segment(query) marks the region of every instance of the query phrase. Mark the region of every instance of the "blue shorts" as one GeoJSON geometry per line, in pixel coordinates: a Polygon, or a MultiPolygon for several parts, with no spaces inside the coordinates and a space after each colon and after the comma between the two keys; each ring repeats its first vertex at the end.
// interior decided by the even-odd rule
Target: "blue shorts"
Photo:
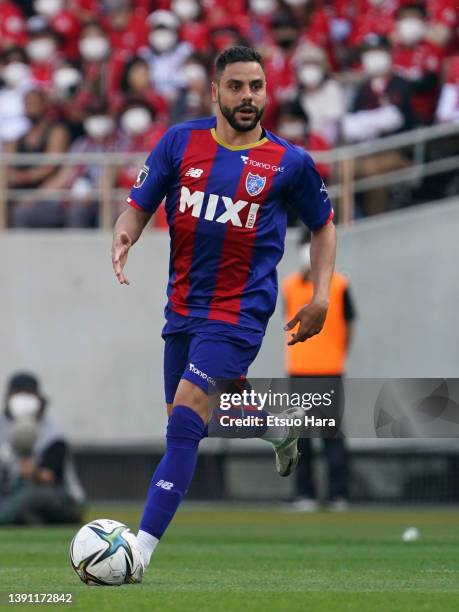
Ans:
{"type": "Polygon", "coordinates": [[[184,317],[175,313],[171,313],[161,335],[165,341],[164,362],[164,378],[166,403],[173,403],[174,398],[180,379],[185,379],[197,385],[206,393],[212,392],[216,379],[233,379],[246,375],[249,367],[257,355],[265,332],[235,326],[223,322],[191,317],[184,317]]]}

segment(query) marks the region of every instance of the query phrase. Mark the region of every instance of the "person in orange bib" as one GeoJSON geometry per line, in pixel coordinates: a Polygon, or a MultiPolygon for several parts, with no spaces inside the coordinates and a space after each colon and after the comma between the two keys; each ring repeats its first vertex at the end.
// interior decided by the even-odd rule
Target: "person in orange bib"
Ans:
{"type": "MultiPolygon", "coordinates": [[[[347,277],[335,271],[331,282],[327,317],[322,331],[305,342],[285,347],[285,369],[292,381],[292,390],[299,389],[305,390],[305,383],[298,380],[306,378],[324,379],[324,384],[327,388],[331,385],[337,392],[336,412],[338,427],[332,437],[321,437],[327,467],[328,479],[327,508],[337,511],[347,509],[347,455],[345,441],[339,430],[339,418],[342,411],[342,378],[344,373],[346,359],[351,342],[356,314],[347,277]]],[[[309,240],[306,234],[300,242],[300,270],[286,277],[282,284],[282,292],[286,321],[290,320],[300,308],[312,300],[313,286],[310,270],[309,240]]],[[[295,475],[297,499],[292,503],[295,509],[303,511],[315,511],[320,508],[313,476],[313,450],[311,437],[304,437],[298,440],[298,448],[301,454],[295,475]]]]}

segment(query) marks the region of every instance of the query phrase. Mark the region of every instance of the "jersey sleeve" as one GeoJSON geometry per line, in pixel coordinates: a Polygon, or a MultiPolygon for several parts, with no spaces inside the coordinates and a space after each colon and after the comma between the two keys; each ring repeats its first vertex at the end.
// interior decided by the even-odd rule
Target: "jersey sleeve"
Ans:
{"type": "Polygon", "coordinates": [[[318,172],[312,159],[304,150],[298,148],[299,157],[295,169],[295,175],[293,179],[289,195],[289,202],[305,225],[312,231],[319,229],[326,224],[333,218],[334,212],[332,206],[324,181],[318,172]]]}
{"type": "Polygon", "coordinates": [[[174,172],[173,159],[171,152],[173,137],[173,131],[169,129],[159,141],[148,157],[145,163],[141,169],[127,199],[128,203],[136,208],[150,213],[154,213],[168,192],[174,172]]]}

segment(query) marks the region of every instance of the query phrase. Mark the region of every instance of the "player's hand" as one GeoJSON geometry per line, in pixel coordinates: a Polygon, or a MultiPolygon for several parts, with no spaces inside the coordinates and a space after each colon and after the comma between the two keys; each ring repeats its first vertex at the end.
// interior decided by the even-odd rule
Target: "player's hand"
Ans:
{"type": "Polygon", "coordinates": [[[291,339],[287,345],[293,345],[299,342],[303,342],[309,338],[319,333],[322,329],[325,321],[328,308],[328,302],[324,301],[313,300],[307,305],[302,308],[284,327],[284,331],[288,331],[293,329],[299,324],[298,330],[291,335],[291,339]]]}
{"type": "Polygon", "coordinates": [[[125,265],[127,260],[129,248],[133,245],[128,233],[123,231],[119,234],[114,236],[112,246],[112,263],[115,274],[120,284],[124,284],[129,285],[129,282],[123,271],[125,265]]]}

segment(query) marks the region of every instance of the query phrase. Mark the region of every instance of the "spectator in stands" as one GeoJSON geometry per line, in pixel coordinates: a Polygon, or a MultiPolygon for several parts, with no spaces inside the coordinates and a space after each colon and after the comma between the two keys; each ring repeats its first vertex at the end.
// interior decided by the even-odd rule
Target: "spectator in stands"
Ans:
{"type": "Polygon", "coordinates": [[[401,6],[396,15],[395,31],[394,35],[395,43],[393,50],[393,62],[394,72],[405,78],[410,83],[413,94],[412,101],[414,120],[417,124],[426,125],[432,123],[439,91],[439,79],[441,59],[441,50],[425,39],[427,28],[427,14],[424,4],[407,4],[401,6]]]}
{"type": "Polygon", "coordinates": [[[111,98],[119,89],[121,74],[124,66],[129,57],[129,52],[122,49],[112,49],[106,30],[97,22],[93,21],[85,24],[82,28],[78,44],[82,60],[81,68],[83,76],[84,92],[88,101],[92,99],[111,98]]]}
{"type": "MultiPolygon", "coordinates": [[[[55,227],[59,226],[56,213],[57,203],[37,201],[36,195],[38,187],[45,187],[47,181],[58,172],[58,167],[54,164],[15,166],[8,169],[8,188],[28,190],[31,195],[18,198],[12,204],[10,211],[10,226],[18,228],[34,228],[55,227]]],[[[61,123],[53,122],[49,115],[50,105],[48,97],[43,89],[32,89],[25,94],[25,114],[30,123],[30,127],[26,133],[17,140],[6,143],[5,150],[11,153],[64,153],[68,148],[70,141],[70,135],[68,129],[61,123]]]]}
{"type": "Polygon", "coordinates": [[[459,54],[454,57],[450,58],[446,80],[442,87],[437,109],[436,112],[436,117],[439,122],[459,122],[459,54]]]}
{"type": "Polygon", "coordinates": [[[40,17],[42,23],[55,32],[59,37],[59,49],[63,57],[69,60],[74,60],[78,59],[78,39],[81,26],[80,20],[75,13],[70,7],[66,7],[64,0],[36,0],[33,4],[35,10],[40,17]]]}
{"type": "Polygon", "coordinates": [[[9,0],[0,0],[0,50],[4,50],[14,46],[24,45],[27,39],[26,25],[24,15],[20,7],[15,3],[9,0]]]}
{"type": "Polygon", "coordinates": [[[114,49],[127,51],[131,54],[134,54],[148,43],[148,34],[147,13],[143,7],[139,6],[132,0],[112,0],[105,3],[106,25],[106,30],[110,40],[111,46],[114,49]]]}
{"type": "Polygon", "coordinates": [[[445,56],[449,57],[457,51],[459,44],[459,35],[458,31],[459,23],[459,15],[458,6],[456,0],[426,0],[427,9],[429,18],[428,25],[429,25],[426,38],[429,42],[443,50],[445,56]]]}
{"type": "Polygon", "coordinates": [[[266,62],[266,76],[271,88],[271,93],[277,105],[295,98],[297,93],[295,54],[297,47],[300,34],[300,27],[298,23],[291,13],[283,11],[277,13],[273,16],[271,21],[272,37],[274,45],[267,51],[266,62]]]}
{"type": "Polygon", "coordinates": [[[278,12],[279,8],[277,0],[249,0],[249,19],[250,17],[249,33],[250,39],[255,46],[262,48],[266,43],[270,36],[271,22],[271,18],[274,13],[278,12]]]}
{"type": "Polygon", "coordinates": [[[150,69],[151,79],[155,89],[171,103],[176,100],[180,88],[183,84],[181,73],[181,68],[194,49],[189,43],[180,41],[178,34],[178,30],[180,23],[177,17],[172,11],[158,10],[152,13],[148,20],[150,29],[149,38],[150,48],[144,50],[143,54],[149,65],[150,69]]]}
{"type": "Polygon", "coordinates": [[[30,66],[32,77],[37,83],[49,89],[51,88],[53,74],[59,63],[60,57],[58,50],[58,39],[57,35],[51,28],[45,27],[41,27],[31,32],[30,39],[26,47],[26,51],[30,62],[30,66]]]}
{"type": "MultiPolygon", "coordinates": [[[[157,117],[151,106],[142,99],[138,100],[132,99],[121,109],[119,121],[121,131],[118,149],[121,152],[133,153],[140,152],[149,152],[157,143],[167,129],[167,124],[157,117]]],[[[117,176],[117,185],[128,193],[135,182],[139,171],[139,158],[130,160],[118,169],[117,176]]],[[[151,221],[157,227],[166,227],[165,211],[162,205],[151,221]]],[[[124,196],[119,203],[118,215],[125,206],[126,199],[124,196]]]]}
{"type": "MultiPolygon", "coordinates": [[[[310,122],[308,117],[299,101],[296,100],[291,102],[287,102],[281,105],[278,110],[278,116],[277,133],[282,137],[312,153],[329,150],[330,146],[320,133],[316,133],[310,122]]],[[[325,164],[317,163],[318,171],[325,180],[329,179],[331,175],[331,170],[329,166],[325,164]]]]}
{"type": "Polygon", "coordinates": [[[17,47],[12,47],[1,54],[0,61],[0,142],[16,140],[25,134],[29,127],[29,122],[25,114],[24,104],[23,100],[24,94],[32,85],[32,80],[26,54],[23,49],[17,47]]]}
{"type": "Polygon", "coordinates": [[[190,44],[196,52],[203,54],[208,53],[209,43],[209,26],[205,18],[202,3],[195,0],[172,0],[170,8],[173,13],[177,16],[180,22],[180,39],[190,44]]]}
{"type": "MultiPolygon", "coordinates": [[[[411,89],[407,81],[393,72],[391,51],[389,41],[383,37],[372,35],[365,40],[362,52],[362,64],[366,79],[358,88],[351,111],[345,115],[342,124],[343,138],[349,142],[354,142],[375,139],[381,136],[391,135],[410,128],[413,124],[411,100],[411,89]]],[[[401,151],[393,150],[360,158],[357,167],[357,176],[364,177],[386,173],[407,167],[409,163],[401,151]]],[[[363,208],[366,215],[380,213],[388,209],[388,194],[386,189],[378,188],[366,192],[363,208]]]]}
{"type": "MultiPolygon", "coordinates": [[[[90,163],[77,166],[73,165],[64,167],[43,186],[49,189],[71,189],[71,199],[60,203],[60,213],[59,218],[62,226],[72,228],[92,228],[98,226],[98,212],[99,204],[96,198],[103,178],[102,166],[90,163]]],[[[104,100],[95,100],[87,104],[85,110],[84,127],[85,135],[77,139],[70,148],[70,153],[96,153],[119,152],[120,141],[115,122],[110,114],[108,102],[104,100]]]]}
{"type": "Polygon", "coordinates": [[[345,113],[345,101],[341,86],[330,74],[327,56],[323,50],[315,46],[307,45],[299,48],[296,56],[297,62],[297,78],[299,85],[299,95],[301,104],[309,119],[311,130],[322,137],[331,146],[335,145],[338,139],[338,132],[340,123],[345,113]]]}
{"type": "Polygon", "coordinates": [[[0,525],[53,523],[57,524],[78,523],[82,520],[84,499],[84,494],[75,471],[67,439],[47,414],[47,401],[41,392],[38,378],[28,373],[18,372],[9,380],[4,411],[0,416],[0,525]]]}
{"type": "Polygon", "coordinates": [[[348,45],[350,49],[354,51],[354,58],[357,59],[361,47],[367,37],[372,34],[389,37],[394,28],[394,14],[398,5],[398,1],[388,0],[364,0],[363,6],[356,16],[351,33],[348,40],[348,45]]]}
{"type": "Polygon", "coordinates": [[[212,114],[212,104],[209,91],[209,85],[206,67],[204,63],[200,61],[198,57],[191,57],[185,64],[182,70],[183,87],[180,89],[178,97],[175,103],[171,108],[170,120],[172,124],[212,114]]]}
{"type": "Polygon", "coordinates": [[[169,110],[166,100],[154,90],[148,63],[146,60],[140,57],[134,57],[125,64],[120,81],[120,94],[119,99],[112,104],[117,110],[123,106],[130,98],[145,100],[159,117],[166,117],[169,110]]]}
{"type": "Polygon", "coordinates": [[[82,93],[83,81],[81,73],[72,63],[65,62],[57,69],[53,75],[53,101],[58,119],[64,123],[69,129],[72,142],[83,134],[83,97],[82,93]]]}

